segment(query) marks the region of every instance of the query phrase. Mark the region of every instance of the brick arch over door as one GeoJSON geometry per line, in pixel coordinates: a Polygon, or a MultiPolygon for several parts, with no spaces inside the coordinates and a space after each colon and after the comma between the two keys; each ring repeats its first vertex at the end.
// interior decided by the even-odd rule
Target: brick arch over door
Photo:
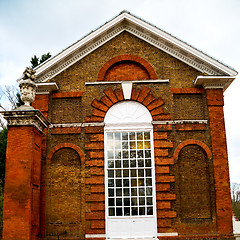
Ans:
{"type": "MultiPolygon", "coordinates": [[[[166,113],[164,113],[164,109],[163,108],[164,102],[161,97],[160,97],[156,99],[151,93],[151,89],[147,87],[143,86],[141,89],[136,87],[133,87],[130,100],[136,101],[144,105],[149,110],[151,115],[152,115],[153,121],[164,120],[170,120],[171,118],[170,114],[166,113]]],[[[122,88],[119,88],[114,90],[110,87],[104,90],[104,95],[100,100],[94,99],[91,104],[93,108],[92,115],[86,118],[86,122],[103,122],[106,113],[110,107],[119,102],[124,101],[124,98],[122,88]]]]}
{"type": "MultiPolygon", "coordinates": [[[[91,212],[86,213],[86,221],[89,222],[86,230],[86,234],[105,234],[105,206],[104,165],[104,126],[103,124],[106,113],[114,104],[124,101],[124,98],[122,88],[114,88],[109,87],[104,90],[104,95],[99,99],[94,99],[91,104],[93,108],[91,115],[86,118],[86,123],[101,123],[97,126],[94,124],[89,126],[85,125],[85,131],[86,137],[90,142],[85,144],[86,156],[86,169],[90,172],[90,176],[86,176],[86,187],[90,189],[91,195],[86,195],[86,203],[90,205],[91,212]]],[[[155,169],[157,212],[159,221],[157,221],[158,230],[161,231],[164,226],[166,229],[171,228],[171,224],[167,226],[164,223],[166,219],[170,223],[172,218],[176,217],[176,212],[171,209],[171,201],[175,200],[175,195],[170,193],[170,182],[174,182],[174,177],[169,175],[171,174],[169,169],[172,162],[169,156],[169,151],[173,146],[172,142],[168,140],[167,132],[161,132],[166,131],[166,127],[159,124],[154,124],[153,128],[154,142],[154,152],[156,168],[155,169]],[[166,211],[162,212],[162,206],[167,206],[168,206],[166,211]],[[166,189],[162,189],[162,181],[166,185],[166,189]],[[164,190],[164,198],[161,196],[164,190]],[[164,161],[164,168],[162,165],[162,161],[164,161]],[[163,172],[166,176],[161,176],[163,172]]],[[[144,86],[142,88],[133,86],[130,100],[138,102],[144,105],[149,111],[152,117],[153,121],[171,120],[171,117],[169,113],[165,113],[163,108],[164,102],[161,97],[155,98],[151,93],[151,89],[144,86]]],[[[171,128],[170,123],[167,128],[171,128]]]]}
{"type": "Polygon", "coordinates": [[[210,149],[203,143],[199,141],[195,140],[187,140],[179,145],[175,151],[174,155],[175,163],[177,170],[176,180],[176,184],[178,191],[178,196],[177,200],[178,204],[178,214],[181,220],[188,220],[201,221],[204,219],[212,219],[213,205],[211,191],[210,160],[212,156],[210,149]]]}
{"type": "Polygon", "coordinates": [[[116,57],[115,57],[106,62],[100,70],[98,76],[97,81],[112,81],[133,80],[154,79],[158,79],[155,71],[151,65],[151,64],[142,58],[138,56],[132,55],[121,55],[116,57]]]}

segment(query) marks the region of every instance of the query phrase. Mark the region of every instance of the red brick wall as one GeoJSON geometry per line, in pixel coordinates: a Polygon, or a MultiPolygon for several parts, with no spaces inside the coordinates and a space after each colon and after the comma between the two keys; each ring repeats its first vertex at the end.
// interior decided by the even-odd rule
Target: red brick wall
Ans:
{"type": "Polygon", "coordinates": [[[29,239],[38,239],[39,229],[39,206],[40,184],[41,160],[41,135],[33,126],[24,126],[18,127],[9,127],[8,132],[7,157],[6,162],[5,188],[3,216],[3,239],[10,240],[20,239],[24,240],[29,239]]]}

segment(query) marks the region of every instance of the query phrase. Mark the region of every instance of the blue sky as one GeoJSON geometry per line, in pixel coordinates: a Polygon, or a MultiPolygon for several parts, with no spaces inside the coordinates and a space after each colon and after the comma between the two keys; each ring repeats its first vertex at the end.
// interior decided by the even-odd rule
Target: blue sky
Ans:
{"type": "MultiPolygon", "coordinates": [[[[120,0],[11,0],[0,0],[0,85],[16,84],[16,79],[20,77],[26,66],[30,66],[30,60],[33,55],[41,56],[44,53],[50,52],[53,56],[61,51],[91,31],[95,29],[118,14],[125,9],[175,36],[232,67],[236,70],[240,72],[240,0],[234,0],[120,0]]],[[[227,136],[231,182],[240,182],[240,126],[239,122],[240,116],[239,106],[240,102],[240,76],[233,83],[225,93],[225,117],[227,136]]]]}

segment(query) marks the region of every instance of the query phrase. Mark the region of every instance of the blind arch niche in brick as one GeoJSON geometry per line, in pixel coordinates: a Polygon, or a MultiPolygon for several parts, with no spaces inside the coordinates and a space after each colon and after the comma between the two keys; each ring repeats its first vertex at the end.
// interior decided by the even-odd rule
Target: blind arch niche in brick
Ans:
{"type": "Polygon", "coordinates": [[[78,152],[78,147],[72,148],[72,144],[63,144],[60,146],[56,146],[50,153],[48,157],[47,175],[46,186],[46,236],[52,236],[63,235],[66,237],[78,237],[83,234],[82,230],[81,207],[81,195],[82,191],[81,186],[81,157],[78,152]]]}
{"type": "Polygon", "coordinates": [[[190,144],[183,147],[178,153],[177,165],[178,171],[177,181],[179,190],[179,213],[181,220],[185,220],[210,219],[212,215],[211,194],[210,187],[209,162],[208,155],[202,147],[196,144],[190,144]]]}

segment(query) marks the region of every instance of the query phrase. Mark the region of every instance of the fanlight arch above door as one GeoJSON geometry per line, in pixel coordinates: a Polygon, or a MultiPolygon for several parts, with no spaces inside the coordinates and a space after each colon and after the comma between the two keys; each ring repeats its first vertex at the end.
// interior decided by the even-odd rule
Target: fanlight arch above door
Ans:
{"type": "Polygon", "coordinates": [[[135,126],[139,128],[140,127],[151,127],[152,117],[148,109],[143,105],[137,102],[133,101],[123,101],[112,106],[108,111],[105,116],[104,123],[105,121],[105,128],[111,127],[111,128],[119,126],[121,126],[125,128],[131,127],[132,128],[135,126]]]}

